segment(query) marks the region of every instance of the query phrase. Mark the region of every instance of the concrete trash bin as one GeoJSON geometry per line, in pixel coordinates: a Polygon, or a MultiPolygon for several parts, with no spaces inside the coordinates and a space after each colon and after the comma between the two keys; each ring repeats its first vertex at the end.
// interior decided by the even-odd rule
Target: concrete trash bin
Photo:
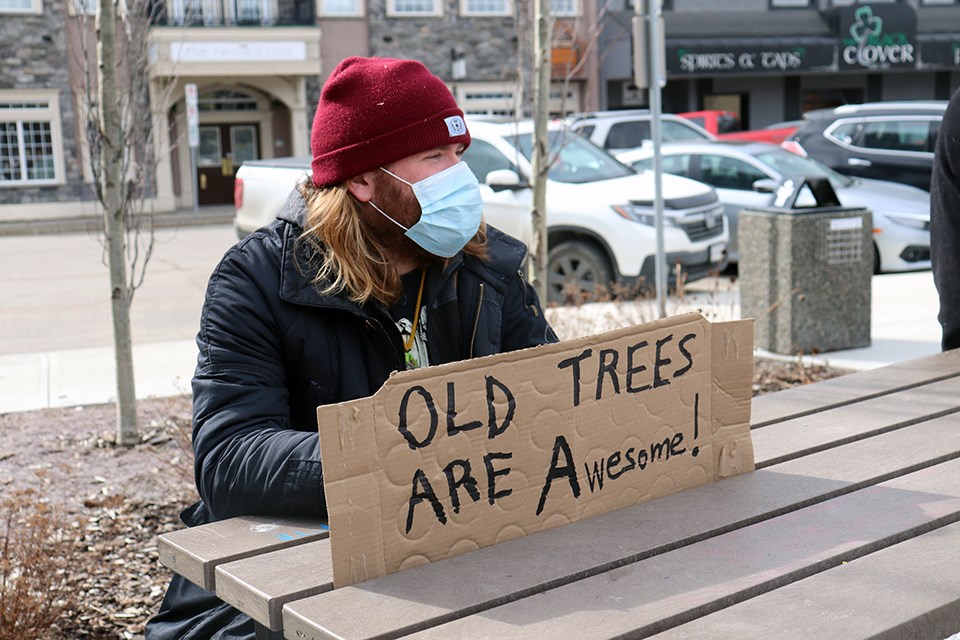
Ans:
{"type": "Polygon", "coordinates": [[[869,346],[871,338],[871,279],[873,274],[872,213],[865,209],[843,208],[827,178],[785,178],[775,190],[770,207],[743,210],[740,215],[738,236],[740,247],[739,276],[742,318],[755,318],[755,345],[777,354],[808,354],[869,346]]]}

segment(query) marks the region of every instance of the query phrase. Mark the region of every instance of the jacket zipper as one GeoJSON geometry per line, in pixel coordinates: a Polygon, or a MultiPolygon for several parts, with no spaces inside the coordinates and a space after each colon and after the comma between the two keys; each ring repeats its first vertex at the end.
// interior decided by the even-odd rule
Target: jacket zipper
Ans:
{"type": "Polygon", "coordinates": [[[484,295],[484,283],[480,282],[479,285],[479,291],[478,302],[471,337],[469,353],[470,358],[474,358],[474,348],[480,317],[484,295]]]}

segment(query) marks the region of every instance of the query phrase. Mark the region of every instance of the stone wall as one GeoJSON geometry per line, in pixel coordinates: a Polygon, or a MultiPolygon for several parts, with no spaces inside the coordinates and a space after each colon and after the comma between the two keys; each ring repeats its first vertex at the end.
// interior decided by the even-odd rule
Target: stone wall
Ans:
{"type": "Polygon", "coordinates": [[[454,51],[465,57],[467,77],[462,80],[475,82],[512,80],[517,77],[517,31],[513,16],[483,17],[461,17],[459,0],[443,0],[443,15],[434,17],[387,17],[385,0],[372,0],[369,4],[370,54],[374,56],[416,59],[424,63],[432,72],[448,82],[452,81],[452,64],[454,51]]]}
{"type": "Polygon", "coordinates": [[[0,205],[87,200],[93,198],[90,188],[84,184],[76,135],[76,112],[73,104],[66,38],[66,21],[75,19],[67,15],[66,3],[54,0],[44,0],[42,15],[3,14],[0,18],[0,90],[21,89],[55,89],[59,91],[60,126],[61,134],[60,144],[64,162],[64,184],[49,186],[32,186],[0,187],[0,205]]]}

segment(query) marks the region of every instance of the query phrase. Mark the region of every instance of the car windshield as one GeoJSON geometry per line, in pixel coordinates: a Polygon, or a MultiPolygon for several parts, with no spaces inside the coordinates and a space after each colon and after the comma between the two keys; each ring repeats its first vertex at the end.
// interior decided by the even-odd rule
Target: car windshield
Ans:
{"type": "MultiPolygon", "coordinates": [[[[550,144],[549,158],[550,162],[549,178],[554,181],[568,183],[584,183],[617,178],[635,174],[636,171],[622,164],[599,148],[570,131],[561,130],[549,132],[550,144]]],[[[521,134],[514,136],[505,136],[505,140],[517,147],[527,159],[531,160],[531,134],[521,134]]]]}
{"type": "Polygon", "coordinates": [[[824,165],[814,160],[800,156],[782,149],[773,149],[754,154],[756,158],[784,176],[803,176],[824,177],[828,178],[834,188],[847,187],[853,184],[853,180],[836,172],[824,165]]]}

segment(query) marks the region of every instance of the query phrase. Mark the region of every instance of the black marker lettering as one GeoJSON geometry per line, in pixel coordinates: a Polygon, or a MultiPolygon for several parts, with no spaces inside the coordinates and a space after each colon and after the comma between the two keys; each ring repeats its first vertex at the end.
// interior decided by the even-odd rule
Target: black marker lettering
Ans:
{"type": "Polygon", "coordinates": [[[658,460],[664,457],[663,454],[666,450],[666,460],[669,460],[670,450],[670,438],[666,438],[661,442],[653,443],[650,448],[650,460],[653,461],[658,460]]]}
{"type": "Polygon", "coordinates": [[[484,456],[484,463],[487,471],[488,487],[488,500],[490,505],[493,505],[497,499],[512,495],[512,489],[496,490],[496,476],[507,476],[511,471],[510,467],[498,469],[494,467],[493,460],[507,460],[512,458],[512,453],[494,452],[490,452],[484,456]]]}
{"type": "Polygon", "coordinates": [[[638,387],[634,387],[633,382],[634,375],[641,373],[647,369],[646,365],[641,364],[634,367],[634,354],[648,345],[647,341],[642,341],[627,348],[627,360],[626,383],[626,389],[628,393],[637,393],[651,388],[650,384],[643,385],[638,387]]]}
{"type": "Polygon", "coordinates": [[[483,426],[479,419],[459,426],[454,423],[457,415],[455,404],[455,383],[451,381],[447,383],[447,407],[446,411],[447,431],[448,436],[452,436],[459,432],[472,430],[483,426]]]}
{"type": "Polygon", "coordinates": [[[692,333],[686,335],[678,341],[678,349],[687,361],[686,365],[674,372],[674,377],[679,377],[683,375],[693,367],[693,358],[690,352],[686,348],[686,343],[695,338],[696,334],[692,333]]]}
{"type": "Polygon", "coordinates": [[[492,439],[504,432],[510,424],[516,408],[516,401],[514,396],[507,386],[491,376],[486,376],[486,396],[488,411],[488,438],[492,439]],[[498,425],[496,407],[494,401],[494,387],[499,388],[503,393],[506,399],[507,407],[507,411],[502,423],[498,425]]]}
{"type": "Polygon", "coordinates": [[[618,376],[616,370],[619,358],[618,352],[614,349],[601,349],[600,354],[597,377],[596,390],[596,399],[601,401],[604,373],[609,374],[612,381],[615,395],[620,393],[620,385],[618,376]]]}
{"type": "MultiPolygon", "coordinates": [[[[695,442],[699,435],[699,393],[695,393],[694,410],[694,436],[695,442]]],[[[698,456],[699,450],[699,446],[694,446],[691,452],[694,457],[698,456]]]]}
{"type": "Polygon", "coordinates": [[[677,432],[673,437],[670,442],[668,458],[672,456],[680,455],[686,452],[686,447],[680,447],[683,441],[683,436],[682,432],[677,432]]]}
{"type": "Polygon", "coordinates": [[[616,451],[607,458],[607,475],[611,480],[615,480],[629,469],[625,467],[616,471],[613,470],[620,464],[622,455],[621,455],[620,451],[616,451]]]}
{"type": "Polygon", "coordinates": [[[569,446],[563,435],[557,435],[555,442],[551,464],[546,477],[537,509],[535,515],[540,515],[544,508],[546,499],[552,485],[553,480],[562,477],[567,477],[574,497],[578,498],[580,494],[580,487],[569,446]],[[561,453],[565,460],[564,466],[557,466],[561,453]]]}
{"type": "Polygon", "coordinates": [[[398,429],[401,434],[406,440],[411,450],[415,450],[429,445],[435,435],[438,424],[438,416],[432,396],[424,387],[418,385],[410,388],[406,391],[400,403],[398,429]],[[419,440],[409,431],[408,422],[408,405],[410,397],[414,392],[422,397],[426,407],[430,414],[430,427],[426,436],[423,440],[419,440]]]}
{"type": "Polygon", "coordinates": [[[406,522],[406,533],[409,533],[412,527],[414,511],[415,506],[425,500],[430,501],[437,519],[442,524],[446,524],[447,518],[442,505],[436,496],[430,483],[422,469],[418,469],[414,475],[412,482],[412,490],[411,497],[409,501],[407,521],[406,522]],[[418,484],[422,487],[422,491],[418,491],[418,484]]]}
{"type": "Polygon", "coordinates": [[[584,462],[585,475],[587,476],[590,492],[593,493],[598,490],[602,490],[603,486],[605,469],[605,459],[602,458],[598,461],[594,460],[592,472],[588,463],[584,462]]]}
{"type": "Polygon", "coordinates": [[[668,343],[674,339],[672,334],[656,341],[656,353],[654,367],[654,377],[653,388],[670,385],[670,378],[663,379],[660,374],[661,368],[671,363],[672,359],[662,356],[662,348],[668,343]]]}
{"type": "Polygon", "coordinates": [[[451,461],[444,469],[444,473],[447,479],[449,493],[454,514],[459,513],[460,507],[459,488],[463,487],[475,503],[480,499],[480,496],[476,480],[471,473],[471,466],[468,460],[463,459],[451,461]],[[455,467],[460,469],[460,474],[457,478],[454,471],[455,467]]]}
{"type": "Polygon", "coordinates": [[[592,355],[592,349],[588,348],[578,355],[564,360],[558,363],[558,368],[563,369],[568,367],[572,367],[573,387],[573,406],[578,406],[580,401],[580,362],[592,355]]]}

